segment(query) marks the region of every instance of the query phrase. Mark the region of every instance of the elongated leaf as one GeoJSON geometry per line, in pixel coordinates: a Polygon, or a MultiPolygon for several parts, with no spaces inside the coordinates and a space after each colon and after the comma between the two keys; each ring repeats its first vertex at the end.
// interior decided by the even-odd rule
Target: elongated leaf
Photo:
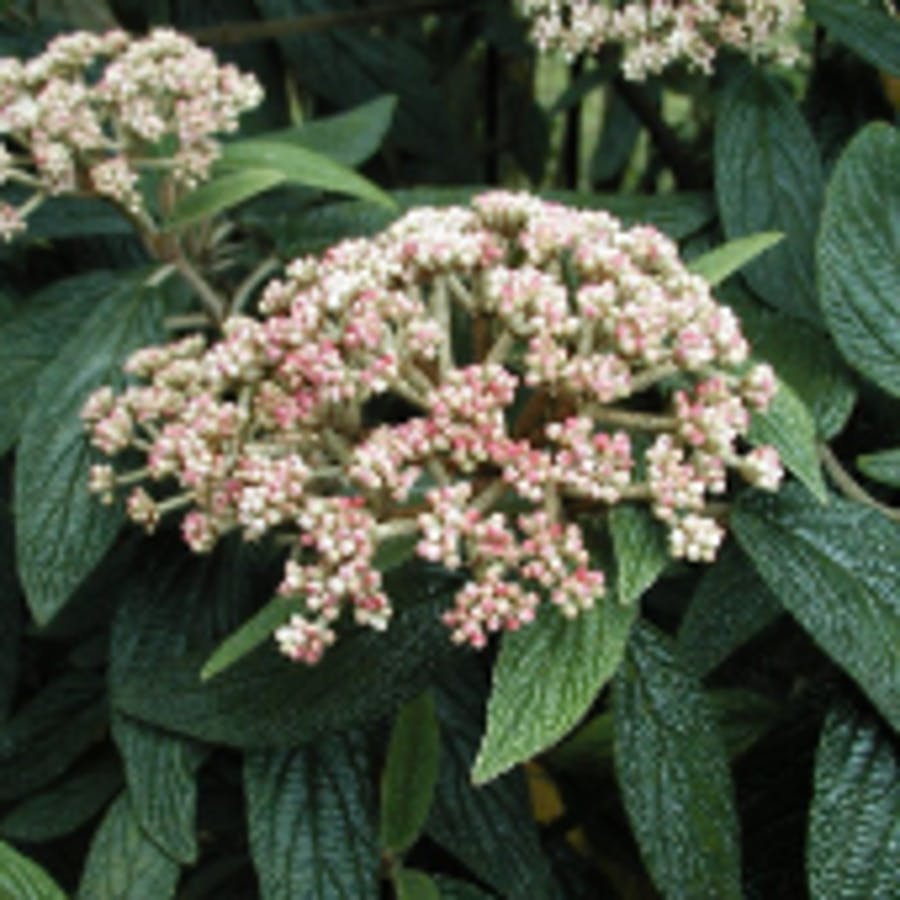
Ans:
{"type": "Polygon", "coordinates": [[[810,817],[807,863],[811,896],[816,900],[835,898],[858,900],[891,896],[897,886],[897,867],[900,860],[900,761],[895,742],[874,716],[865,715],[843,704],[828,714],[816,756],[815,785],[810,817]]]}
{"type": "Polygon", "coordinates": [[[777,393],[766,411],[753,413],[748,439],[755,445],[772,445],[777,449],[786,468],[802,482],[820,502],[827,502],[828,497],[816,448],[816,426],[809,411],[793,390],[784,383],[779,381],[777,393]]]}
{"type": "Polygon", "coordinates": [[[424,826],[432,802],[437,775],[440,740],[433,696],[430,692],[424,692],[416,698],[404,705],[398,712],[391,735],[382,783],[380,838],[381,846],[397,855],[401,854],[414,844],[424,826]]]}
{"type": "Polygon", "coordinates": [[[365,742],[360,736],[351,732],[325,738],[304,748],[291,751],[259,751],[246,755],[245,784],[251,849],[263,900],[354,898],[376,900],[379,896],[379,860],[374,819],[374,800],[365,742]]]}
{"type": "Polygon", "coordinates": [[[783,231],[786,239],[742,271],[751,286],[768,302],[780,310],[813,321],[820,319],[816,296],[813,249],[823,190],[822,168],[815,142],[799,111],[785,90],[769,76],[746,66],[727,86],[720,100],[715,130],[715,176],[717,200],[726,235],[731,240],[766,231],[783,231]]]}
{"type": "Polygon", "coordinates": [[[412,869],[400,869],[394,874],[393,878],[398,900],[441,900],[442,893],[437,884],[427,873],[412,869]]]}
{"type": "Polygon", "coordinates": [[[634,505],[618,505],[610,511],[609,522],[617,566],[616,598],[624,604],[632,604],[655,582],[670,560],[664,530],[645,508],[634,505]]]}
{"type": "Polygon", "coordinates": [[[880,452],[861,456],[857,459],[857,464],[862,472],[870,478],[893,487],[900,487],[900,447],[880,452]]]}
{"type": "Polygon", "coordinates": [[[738,830],[726,754],[709,704],[697,683],[679,667],[676,653],[669,641],[645,625],[635,630],[622,669],[614,681],[613,702],[615,721],[615,768],[626,809],[644,859],[658,889],[669,898],[742,898],[738,830]]]}
{"type": "Polygon", "coordinates": [[[32,614],[40,625],[49,622],[110,547],[121,525],[121,510],[101,505],[87,490],[91,453],[79,414],[90,392],[104,383],[122,384],[121,364],[135,348],[155,342],[161,330],[161,303],[157,292],[143,288],[135,274],[121,275],[55,359],[42,371],[36,386],[33,404],[24,422],[16,469],[15,494],[18,569],[32,614]]]}
{"type": "Polygon", "coordinates": [[[94,306],[114,289],[117,277],[110,272],[102,271],[63,279],[31,297],[18,313],[0,327],[0,356],[4,360],[0,372],[0,454],[4,453],[16,440],[29,407],[28,400],[41,371],[55,356],[93,310],[94,306]]]}
{"type": "Polygon", "coordinates": [[[716,286],[750,262],[778,243],[785,237],[782,232],[764,232],[759,234],[750,235],[733,240],[704,254],[690,263],[689,268],[693,273],[700,275],[712,286],[716,286]]]}
{"type": "Polygon", "coordinates": [[[206,755],[204,749],[191,740],[165,732],[121,715],[113,717],[113,735],[123,761],[133,812],[144,831],[169,856],[182,863],[194,863],[197,853],[196,824],[196,803],[197,799],[196,770],[206,755]]]}
{"type": "Polygon", "coordinates": [[[461,880],[441,875],[435,878],[442,900],[491,900],[496,895],[487,893],[481,888],[461,880]]]}
{"type": "Polygon", "coordinates": [[[751,492],[742,496],[730,521],[737,539],[772,592],[837,664],[843,667],[860,685],[894,728],[900,728],[900,658],[896,652],[900,642],[900,534],[895,526],[876,511],[834,497],[825,508],[795,489],[787,488],[772,497],[751,492]]]}
{"type": "Polygon", "coordinates": [[[65,900],[65,894],[45,871],[30,859],[16,851],[13,847],[4,842],[0,842],[0,896],[7,897],[11,900],[65,900]]]}
{"type": "Polygon", "coordinates": [[[328,157],[301,146],[270,140],[253,139],[225,146],[220,164],[224,168],[240,171],[264,169],[281,174],[286,182],[347,195],[372,202],[390,209],[395,208],[392,199],[373,183],[351,169],[336,162],[328,157]]]}
{"type": "Polygon", "coordinates": [[[850,365],[894,396],[900,396],[900,303],[895,292],[900,273],[900,137],[895,128],[884,124],[872,124],[857,135],[839,159],[829,184],[817,249],[817,256],[821,303],[828,326],[840,350],[850,365]]]}
{"type": "Polygon", "coordinates": [[[284,173],[258,164],[258,166],[246,167],[239,171],[222,174],[184,196],[170,217],[167,224],[171,228],[177,228],[186,226],[222,213],[286,181],[284,173]]]}
{"type": "Polygon", "coordinates": [[[16,691],[22,646],[20,640],[24,623],[23,600],[15,572],[15,546],[14,525],[11,506],[11,472],[8,467],[0,465],[0,725],[6,721],[16,691]]]}
{"type": "Polygon", "coordinates": [[[180,868],[158,846],[145,835],[133,813],[129,796],[124,791],[110,807],[93,838],[87,858],[78,893],[79,900],[146,900],[150,898],[165,900],[174,896],[180,868]]]}
{"type": "Polygon", "coordinates": [[[871,0],[807,0],[807,11],[814,21],[826,28],[830,36],[849,47],[863,59],[877,68],[900,76],[900,23],[887,12],[883,3],[871,0]]]}
{"type": "Polygon", "coordinates": [[[487,727],[472,776],[475,784],[482,784],[550,746],[564,736],[586,712],[604,684],[610,679],[621,661],[635,613],[635,607],[624,607],[612,597],[598,600],[594,609],[581,613],[574,621],[566,620],[556,608],[542,610],[534,623],[518,632],[505,635],[495,668],[489,701],[487,727]]]}

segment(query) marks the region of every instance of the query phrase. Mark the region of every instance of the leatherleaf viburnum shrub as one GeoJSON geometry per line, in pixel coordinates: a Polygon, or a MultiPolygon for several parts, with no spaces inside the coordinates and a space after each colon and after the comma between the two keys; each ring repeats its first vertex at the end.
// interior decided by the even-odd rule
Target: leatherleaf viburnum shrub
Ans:
{"type": "Polygon", "coordinates": [[[748,363],[748,347],[735,314],[712,298],[707,282],[685,269],[672,242],[652,227],[625,228],[606,212],[574,210],[524,194],[497,191],[476,196],[470,207],[414,209],[377,237],[340,242],[319,258],[299,258],[261,294],[262,319],[234,315],[211,346],[200,335],[136,352],[126,366],[137,381],[118,395],[106,386],[92,395],[83,412],[94,446],[109,457],[141,455],[145,465],[131,472],[105,463],[92,468],[91,488],[110,503],[118,486],[130,486],[127,513],[150,532],[166,512],[180,510],[183,539],[199,554],[210,550],[223,535],[238,529],[249,542],[274,532],[291,547],[278,593],[297,599],[303,609],[275,633],[280,647],[291,658],[314,664],[336,637],[335,625],[346,608],[358,624],[384,630],[393,612],[374,558],[384,542],[407,537],[419,556],[468,576],[443,618],[455,641],[482,648],[491,632],[518,629],[533,620],[542,602],[573,618],[602,599],[607,581],[588,551],[581,518],[621,503],[646,504],[667,529],[671,555],[691,561],[713,561],[723,537],[724,496],[732,473],[765,491],[777,489],[783,470],[773,447],[744,447],[752,410],[765,410],[776,388],[771,368],[748,363]],[[378,422],[377,407],[392,399],[394,414],[378,422]]]}

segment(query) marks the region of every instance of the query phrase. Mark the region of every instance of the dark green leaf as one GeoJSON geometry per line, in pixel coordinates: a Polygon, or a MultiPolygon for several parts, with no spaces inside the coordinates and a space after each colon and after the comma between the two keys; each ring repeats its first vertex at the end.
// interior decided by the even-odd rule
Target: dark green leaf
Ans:
{"type": "Polygon", "coordinates": [[[433,697],[430,692],[425,692],[401,707],[397,714],[390,739],[382,782],[380,838],[381,846],[396,855],[402,854],[415,843],[425,823],[432,802],[437,775],[440,738],[433,697]]]}
{"type": "Polygon", "coordinates": [[[690,271],[701,276],[712,286],[716,286],[782,240],[785,234],[779,232],[764,232],[738,238],[705,253],[691,262],[688,267],[690,271]]]}
{"type": "Polygon", "coordinates": [[[874,716],[864,714],[842,704],[828,714],[816,756],[814,795],[810,813],[807,866],[811,896],[816,899],[866,900],[894,896],[897,886],[898,862],[900,858],[900,758],[895,740],[874,716]]]}
{"type": "Polygon", "coordinates": [[[699,677],[704,677],[713,671],[737,649],[773,622],[783,612],[781,607],[738,546],[729,542],[714,565],[703,575],[682,621],[678,636],[679,656],[688,669],[699,677]]]}
{"type": "Polygon", "coordinates": [[[20,428],[30,405],[28,401],[40,372],[55,356],[90,314],[98,303],[114,289],[117,279],[113,273],[104,271],[75,276],[57,282],[30,297],[17,314],[0,326],[0,356],[4,360],[0,372],[0,454],[4,453],[18,438],[20,428]]]}
{"type": "Polygon", "coordinates": [[[494,668],[492,688],[488,704],[487,727],[472,776],[475,784],[482,784],[552,745],[569,732],[586,712],[603,686],[618,668],[637,609],[623,606],[612,596],[598,601],[594,609],[582,613],[572,621],[564,618],[556,608],[543,608],[534,623],[518,632],[504,635],[500,653],[494,668]]]}
{"type": "Polygon", "coordinates": [[[631,604],[638,600],[652,585],[663,571],[670,559],[664,530],[645,507],[629,504],[614,506],[610,512],[609,522],[616,562],[616,598],[623,604],[631,604]]]}
{"type": "Polygon", "coordinates": [[[797,107],[780,84],[762,72],[747,67],[738,71],[720,99],[715,132],[715,176],[717,197],[724,230],[730,240],[765,231],[782,231],[787,238],[763,258],[747,266],[743,273],[754,290],[779,310],[813,321],[820,319],[815,288],[813,249],[824,185],[817,146],[797,107]]]}
{"type": "Polygon", "coordinates": [[[817,259],[821,303],[829,329],[848,363],[889,393],[900,397],[900,305],[896,292],[900,270],[900,135],[895,128],[884,124],[872,124],[855,137],[838,161],[829,184],[817,249],[817,259]]]}
{"type": "Polygon", "coordinates": [[[613,684],[613,702],[615,721],[615,767],[624,803],[645,862],[658,888],[666,897],[690,900],[701,897],[742,898],[738,827],[726,754],[710,705],[697,682],[679,667],[676,652],[667,639],[645,625],[635,630],[624,664],[613,684]]]}
{"type": "Polygon", "coordinates": [[[885,8],[885,4],[878,0],[807,0],[807,10],[812,19],[827,29],[830,36],[849,47],[863,59],[880,69],[900,76],[900,24],[885,8]]]}
{"type": "Polygon", "coordinates": [[[65,895],[46,872],[30,859],[19,853],[11,845],[0,841],[0,896],[13,900],[65,900],[65,895]]]}
{"type": "Polygon", "coordinates": [[[197,796],[196,771],[205,756],[204,749],[191,740],[165,732],[122,715],[114,715],[112,725],[113,736],[124,764],[127,783],[133,812],[144,831],[169,857],[186,864],[195,862],[197,854],[196,823],[196,806],[197,796]]]}
{"type": "Polygon", "coordinates": [[[748,439],[755,445],[772,445],[777,449],[785,467],[799,479],[821,503],[827,502],[828,494],[822,475],[816,445],[816,428],[810,412],[794,391],[783,382],[779,382],[777,393],[766,411],[753,413],[748,439]]]}
{"type": "Polygon", "coordinates": [[[156,844],[145,835],[133,813],[130,798],[124,791],[110,807],[94,836],[88,854],[78,893],[79,900],[167,900],[174,897],[180,868],[156,844]]]}
{"type": "Polygon", "coordinates": [[[857,465],[864,474],[870,478],[893,487],[900,488],[900,447],[889,450],[860,456],[857,460],[857,465]]]}
{"type": "Polygon", "coordinates": [[[379,860],[374,819],[374,799],[364,738],[352,732],[326,737],[306,747],[289,751],[257,751],[246,755],[245,784],[251,848],[263,900],[327,900],[345,898],[378,900],[379,860]]]}
{"type": "Polygon", "coordinates": [[[74,590],[105,554],[119,531],[122,511],[102,505],[86,490],[91,454],[79,412],[90,393],[103,384],[122,384],[121,364],[134,349],[154,342],[160,334],[162,309],[158,292],[144,288],[134,274],[121,275],[53,361],[42,371],[36,386],[32,406],[24,421],[16,469],[15,494],[18,569],[32,614],[39,624],[46,624],[68,600],[74,590]]]}
{"type": "Polygon", "coordinates": [[[214,216],[230,209],[286,181],[284,173],[260,165],[220,175],[185,195],[175,208],[167,223],[169,228],[180,228],[214,216]]]}
{"type": "Polygon", "coordinates": [[[103,235],[133,235],[133,229],[123,214],[110,203],[83,197],[54,197],[42,204],[28,219],[28,229],[25,236],[27,240],[58,240],[103,235]]]}
{"type": "Polygon", "coordinates": [[[435,878],[442,900],[492,900],[495,895],[487,892],[480,888],[461,880],[442,875],[435,878]]]}
{"type": "Polygon", "coordinates": [[[397,896],[397,900],[441,900],[442,893],[434,879],[424,872],[412,869],[399,869],[394,873],[393,878],[397,896]]]}
{"type": "Polygon", "coordinates": [[[900,608],[900,534],[896,526],[876,511],[835,497],[825,508],[797,489],[786,488],[773,497],[750,492],[742,496],[730,520],[736,537],[773,593],[834,661],[843,668],[859,683],[894,728],[900,728],[900,608]]]}
{"type": "Polygon", "coordinates": [[[0,725],[6,720],[15,694],[19,671],[24,613],[20,587],[15,572],[15,547],[14,524],[11,506],[11,473],[8,467],[0,465],[0,725]]]}
{"type": "Polygon", "coordinates": [[[619,176],[625,168],[634,150],[641,131],[641,123],[618,91],[607,91],[601,135],[591,159],[590,172],[593,182],[603,183],[619,176]]]}

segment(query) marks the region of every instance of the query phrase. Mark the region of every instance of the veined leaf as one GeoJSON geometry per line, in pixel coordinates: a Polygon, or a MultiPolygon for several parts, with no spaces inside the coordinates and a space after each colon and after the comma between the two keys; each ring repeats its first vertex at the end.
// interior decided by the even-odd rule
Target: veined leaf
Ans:
{"type": "Polygon", "coordinates": [[[214,216],[230,209],[284,182],[287,178],[282,172],[260,165],[219,175],[184,196],[178,204],[167,222],[168,228],[180,228],[214,216]]]}
{"type": "Polygon", "coordinates": [[[773,231],[750,235],[733,240],[704,254],[691,262],[688,267],[691,272],[701,276],[712,286],[716,286],[747,264],[784,239],[784,233],[773,231]]]}
{"type": "Polygon", "coordinates": [[[860,456],[857,460],[857,465],[866,476],[887,485],[900,488],[900,447],[889,450],[860,456]]]}
{"type": "Polygon", "coordinates": [[[43,869],[27,857],[21,854],[8,844],[0,840],[0,896],[7,897],[11,900],[65,900],[65,894],[43,869]]]}
{"type": "Polygon", "coordinates": [[[427,873],[418,870],[402,868],[394,872],[393,879],[398,900],[441,900],[442,893],[437,884],[427,873]]]}
{"type": "Polygon", "coordinates": [[[617,570],[616,597],[623,604],[631,604],[638,600],[654,583],[670,561],[664,529],[646,508],[632,504],[619,504],[610,510],[609,525],[612,538],[617,570]]]}
{"type": "Polygon", "coordinates": [[[806,8],[811,18],[826,28],[830,36],[849,47],[863,59],[877,68],[900,76],[900,23],[888,13],[883,4],[877,0],[870,2],[866,0],[807,0],[806,8]]]}

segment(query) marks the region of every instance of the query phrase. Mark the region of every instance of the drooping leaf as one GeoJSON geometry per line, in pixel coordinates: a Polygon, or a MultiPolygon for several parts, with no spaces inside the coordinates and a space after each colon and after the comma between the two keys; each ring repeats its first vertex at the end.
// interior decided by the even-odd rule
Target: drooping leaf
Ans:
{"type": "Polygon", "coordinates": [[[174,896],[179,873],[178,864],[169,858],[142,830],[132,810],[131,801],[127,792],[122,792],[107,812],[92,839],[78,891],[78,900],[146,900],[151,897],[155,900],[168,900],[174,896]]]}
{"type": "Polygon", "coordinates": [[[742,496],[730,520],[735,535],[770,590],[836,663],[851,675],[895,728],[900,728],[900,612],[900,535],[895,525],[874,510],[834,497],[825,508],[790,486],[772,497],[750,492],[742,496]]]}
{"type": "Polygon", "coordinates": [[[398,900],[442,900],[442,893],[435,880],[425,872],[413,869],[400,868],[394,873],[393,880],[398,900]]]}
{"type": "Polygon", "coordinates": [[[644,859],[658,889],[670,898],[742,898],[737,815],[726,754],[711,708],[698,683],[679,666],[676,652],[670,641],[645,624],[634,631],[623,666],[613,683],[613,704],[615,720],[615,769],[625,807],[644,859]]]}
{"type": "Polygon", "coordinates": [[[233,171],[218,175],[213,179],[185,195],[173,211],[167,222],[168,228],[180,228],[220,214],[286,181],[284,173],[261,165],[254,167],[246,167],[239,171],[233,171]]]}
{"type": "Polygon", "coordinates": [[[900,487],[900,447],[861,456],[857,460],[857,464],[861,471],[870,478],[893,487],[900,487]]]}
{"type": "Polygon", "coordinates": [[[65,900],[65,895],[48,873],[27,857],[21,854],[7,843],[0,841],[0,895],[15,900],[65,900]]]}
{"type": "Polygon", "coordinates": [[[712,286],[717,285],[777,244],[785,237],[782,232],[764,232],[738,238],[712,250],[691,261],[688,267],[690,271],[701,276],[712,286]]]}
{"type": "Polygon", "coordinates": [[[494,668],[491,693],[488,702],[487,726],[472,775],[475,784],[483,784],[555,743],[572,729],[619,666],[636,612],[635,606],[624,607],[613,596],[599,599],[594,609],[582,613],[573,620],[565,619],[556,608],[543,608],[534,623],[517,632],[504,635],[500,653],[494,668]]]}
{"type": "Polygon", "coordinates": [[[438,770],[440,738],[433,696],[430,692],[424,692],[400,708],[397,714],[391,735],[382,781],[380,823],[380,845],[396,855],[402,854],[415,843],[425,823],[432,802],[438,770]]]}
{"type": "Polygon", "coordinates": [[[816,426],[809,411],[793,390],[783,382],[779,382],[777,393],[765,412],[753,412],[748,439],[755,445],[772,445],[777,449],[785,467],[799,479],[821,503],[827,502],[828,497],[816,448],[816,426]]]}
{"type": "Polygon", "coordinates": [[[611,508],[609,522],[616,562],[616,599],[623,604],[633,604],[655,582],[670,560],[664,530],[646,508],[632,504],[622,504],[611,508]]]}
{"type": "Polygon", "coordinates": [[[816,757],[814,794],[810,814],[807,860],[810,894],[815,900],[835,897],[857,900],[891,896],[897,888],[897,868],[900,857],[900,757],[895,740],[875,717],[855,710],[848,704],[841,704],[830,712],[826,720],[816,757]]]}
{"type": "Polygon", "coordinates": [[[33,402],[24,422],[15,476],[15,502],[18,569],[32,614],[39,624],[46,624],[67,601],[77,586],[102,558],[119,531],[122,515],[119,509],[104,506],[86,490],[91,454],[79,412],[90,393],[103,384],[122,384],[122,363],[134,349],[154,342],[160,334],[162,306],[158,291],[143,287],[139,276],[122,274],[115,282],[52,362],[44,368],[36,384],[33,402]]]}
{"type": "Polygon", "coordinates": [[[856,136],[838,160],[829,183],[817,248],[817,260],[821,304],[827,324],[841,352],[849,364],[890,394],[900,397],[900,303],[897,298],[896,287],[900,272],[900,135],[894,127],[878,123],[869,126],[856,136]]]}
{"type": "Polygon", "coordinates": [[[299,749],[282,751],[262,750],[247,754],[245,765],[245,784],[251,849],[263,900],[293,900],[300,897],[321,900],[342,897],[375,900],[379,897],[379,863],[371,773],[364,739],[358,733],[350,732],[332,735],[299,749]]]}
{"type": "Polygon", "coordinates": [[[812,19],[826,28],[830,36],[849,47],[862,58],[877,68],[900,76],[900,23],[887,12],[884,4],[875,0],[807,0],[806,8],[812,19]]]}
{"type": "Polygon", "coordinates": [[[186,864],[194,862],[197,856],[196,817],[197,788],[196,771],[205,756],[205,750],[193,741],[163,731],[122,715],[114,715],[112,723],[112,732],[123,762],[133,812],[144,831],[169,857],[186,864]]]}
{"type": "Polygon", "coordinates": [[[820,318],[816,296],[813,250],[823,191],[821,165],[816,144],[796,105],[778,82],[763,72],[746,67],[737,71],[720,98],[715,129],[715,171],[716,193],[724,231],[730,240],[767,231],[783,232],[786,239],[741,272],[763,299],[783,312],[815,322],[820,318]]]}

